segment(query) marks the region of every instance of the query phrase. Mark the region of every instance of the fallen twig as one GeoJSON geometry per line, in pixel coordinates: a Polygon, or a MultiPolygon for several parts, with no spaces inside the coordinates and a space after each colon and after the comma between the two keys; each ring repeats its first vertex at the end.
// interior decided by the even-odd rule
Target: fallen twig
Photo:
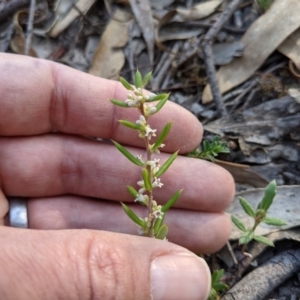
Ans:
{"type": "Polygon", "coordinates": [[[233,0],[224,11],[216,22],[208,31],[204,37],[201,44],[202,48],[204,61],[207,75],[210,86],[212,93],[216,105],[218,116],[225,117],[227,113],[224,103],[223,103],[216,76],[216,71],[215,66],[213,61],[212,46],[214,40],[216,36],[223,26],[226,23],[233,13],[238,7],[243,0],[233,0]]]}
{"type": "Polygon", "coordinates": [[[33,27],[34,17],[36,5],[36,0],[31,0],[30,3],[30,7],[28,19],[27,26],[26,44],[25,45],[24,55],[28,55],[29,51],[31,47],[32,35],[33,31],[33,27]]]}

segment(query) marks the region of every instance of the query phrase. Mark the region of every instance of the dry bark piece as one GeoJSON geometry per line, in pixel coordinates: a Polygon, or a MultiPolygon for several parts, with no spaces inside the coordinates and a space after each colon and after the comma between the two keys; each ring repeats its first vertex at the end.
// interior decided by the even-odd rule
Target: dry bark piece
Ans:
{"type": "MultiPolygon", "coordinates": [[[[254,22],[243,36],[241,40],[245,47],[243,57],[236,59],[228,65],[221,67],[217,74],[219,84],[220,92],[223,93],[244,82],[261,66],[269,55],[293,32],[300,27],[300,20],[298,12],[300,9],[300,1],[296,0],[287,0],[283,1],[279,0],[275,0],[267,12],[254,22]],[[287,23],[286,19],[287,14],[289,18],[287,23]]],[[[212,95],[208,84],[203,91],[202,100],[203,103],[207,103],[212,101],[212,95]]]]}
{"type": "Polygon", "coordinates": [[[114,18],[109,21],[104,31],[97,50],[94,56],[89,73],[100,77],[112,79],[116,79],[125,62],[125,57],[122,49],[120,48],[124,47],[128,40],[128,28],[131,21],[125,22],[119,22],[114,19],[126,19],[128,19],[128,15],[125,11],[117,10],[114,15],[114,18]]]}
{"type": "Polygon", "coordinates": [[[222,298],[222,300],[232,300],[236,299],[251,300],[259,300],[263,299],[276,288],[282,283],[289,278],[300,271],[300,250],[298,249],[296,250],[291,250],[285,251],[272,258],[266,263],[260,267],[256,269],[247,275],[229,290],[222,298]]]}
{"type": "MultiPolygon", "coordinates": [[[[282,219],[286,221],[287,225],[279,227],[270,226],[266,224],[262,223],[256,228],[255,235],[263,235],[283,229],[294,227],[300,225],[300,213],[299,198],[300,188],[299,184],[294,186],[281,186],[277,187],[277,193],[272,205],[268,210],[268,214],[270,217],[274,217],[282,219]]],[[[253,218],[247,215],[242,208],[239,202],[238,197],[244,197],[255,209],[263,197],[264,193],[264,188],[260,188],[258,189],[248,190],[243,192],[237,193],[232,203],[226,212],[239,218],[244,224],[246,228],[253,227],[253,218]]],[[[242,233],[242,232],[233,225],[232,230],[230,237],[231,240],[239,239],[242,233]]]]}

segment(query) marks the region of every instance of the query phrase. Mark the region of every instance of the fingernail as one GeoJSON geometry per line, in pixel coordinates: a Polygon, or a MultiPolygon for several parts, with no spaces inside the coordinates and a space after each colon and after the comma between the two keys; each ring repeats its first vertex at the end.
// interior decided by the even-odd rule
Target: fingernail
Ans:
{"type": "Polygon", "coordinates": [[[210,272],[206,263],[203,259],[196,256],[196,255],[185,253],[187,254],[181,254],[161,256],[154,260],[151,265],[151,289],[153,300],[180,300],[184,299],[195,300],[204,300],[208,297],[210,289],[210,272]]]}

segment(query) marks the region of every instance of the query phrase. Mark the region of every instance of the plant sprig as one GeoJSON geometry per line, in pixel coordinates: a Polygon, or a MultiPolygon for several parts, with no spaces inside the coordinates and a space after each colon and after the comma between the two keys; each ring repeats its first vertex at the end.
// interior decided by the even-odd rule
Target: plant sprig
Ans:
{"type": "Polygon", "coordinates": [[[239,200],[242,207],[246,214],[253,218],[254,222],[253,226],[247,229],[241,220],[235,216],[231,216],[232,221],[239,230],[243,231],[243,233],[239,240],[239,244],[244,245],[241,253],[244,253],[247,244],[253,239],[261,243],[263,243],[269,246],[274,246],[273,242],[269,239],[263,236],[259,235],[255,235],[255,230],[260,223],[262,222],[269,225],[278,226],[282,226],[287,224],[284,220],[267,216],[268,210],[272,204],[275,196],[276,196],[276,184],[275,179],[268,184],[265,190],[263,199],[259,203],[255,211],[254,207],[245,199],[239,196],[239,200]]]}
{"type": "Polygon", "coordinates": [[[219,155],[221,153],[229,153],[229,150],[225,142],[220,142],[220,138],[217,136],[215,136],[212,142],[207,141],[209,140],[204,140],[201,149],[198,148],[188,153],[187,156],[190,157],[202,159],[209,160],[213,162],[215,161],[215,157],[219,155]]]}
{"type": "Polygon", "coordinates": [[[131,186],[126,187],[136,203],[146,206],[148,209],[148,217],[144,218],[138,217],[130,207],[123,203],[122,206],[125,212],[131,220],[139,226],[139,234],[159,239],[166,239],[168,231],[168,226],[164,223],[165,214],[175,203],[181,194],[182,190],[177,191],[164,205],[158,205],[153,196],[153,190],[156,188],[161,188],[163,185],[160,178],[168,169],[177,157],[178,151],[173,154],[166,160],[161,167],[159,158],[153,158],[154,154],[158,155],[160,153],[159,148],[164,147],[164,142],[171,129],[172,123],[168,122],[158,136],[153,144],[150,143],[151,138],[156,137],[156,129],[151,129],[148,119],[162,109],[168,100],[169,94],[162,94],[158,95],[150,94],[146,94],[143,88],[150,81],[152,76],[151,71],[143,78],[138,70],[135,75],[134,86],[121,77],[120,82],[129,92],[126,100],[122,101],[115,99],[111,99],[112,104],[124,108],[134,108],[138,110],[140,114],[139,119],[134,122],[127,120],[119,120],[120,124],[130,129],[137,131],[138,137],[143,139],[145,143],[146,153],[146,158],[141,155],[136,156],[120,144],[113,141],[117,149],[130,161],[141,168],[141,180],[137,182],[138,190],[131,186]],[[156,105],[150,104],[156,101],[156,105]]]}

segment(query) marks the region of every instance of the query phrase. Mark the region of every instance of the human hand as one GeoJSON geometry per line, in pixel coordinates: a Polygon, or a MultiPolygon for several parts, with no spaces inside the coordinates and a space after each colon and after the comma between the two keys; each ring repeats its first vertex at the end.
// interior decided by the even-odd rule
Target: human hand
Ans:
{"type": "MultiPolygon", "coordinates": [[[[168,240],[186,248],[173,244],[142,237],[125,235],[119,233],[136,234],[136,227],[124,213],[119,201],[133,201],[126,189],[126,185],[139,179],[139,171],[118,152],[113,145],[86,138],[91,136],[114,140],[132,147],[132,151],[138,151],[141,142],[130,130],[118,125],[118,119],[136,119],[137,115],[133,110],[119,109],[110,104],[109,98],[126,99],[127,91],[117,82],[97,78],[52,62],[7,54],[0,54],[0,87],[1,91],[0,130],[0,168],[1,188],[6,196],[20,196],[28,198],[29,230],[16,228],[0,227],[0,290],[5,299],[150,299],[152,293],[153,299],[205,299],[209,291],[210,282],[208,269],[204,261],[184,248],[199,253],[215,252],[224,244],[229,236],[231,225],[226,215],[221,212],[229,205],[234,193],[233,180],[227,172],[218,166],[205,161],[183,157],[178,157],[163,178],[165,185],[156,196],[157,202],[164,203],[176,189],[184,189],[180,199],[166,217],[169,228],[168,240]]],[[[188,152],[198,145],[202,136],[202,129],[197,119],[184,109],[171,102],[160,113],[150,118],[158,130],[162,129],[166,121],[175,120],[163,151],[172,152],[180,148],[180,153],[188,152]]],[[[0,195],[0,221],[8,210],[6,198],[0,195]]],[[[136,210],[142,209],[133,205],[136,210]]]]}

